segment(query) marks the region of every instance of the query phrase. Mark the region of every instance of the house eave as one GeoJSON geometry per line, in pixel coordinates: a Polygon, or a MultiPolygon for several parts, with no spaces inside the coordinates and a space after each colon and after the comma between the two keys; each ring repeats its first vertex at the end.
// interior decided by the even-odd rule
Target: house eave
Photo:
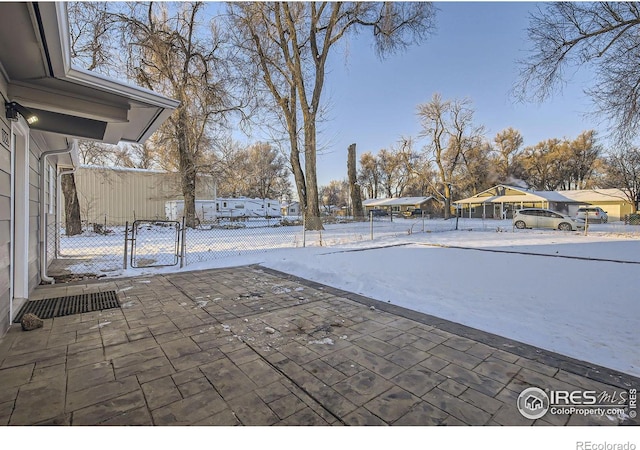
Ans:
{"type": "MultiPolygon", "coordinates": [[[[72,64],[66,3],[33,2],[11,5],[6,11],[22,19],[23,25],[31,21],[31,29],[25,26],[17,28],[16,33],[24,33],[26,45],[29,52],[25,62],[16,62],[15,58],[9,60],[12,70],[3,69],[9,101],[16,101],[24,106],[42,113],[46,120],[32,125],[32,129],[71,137],[100,141],[114,144],[122,141],[140,143],[148,139],[179,105],[177,101],[143,88],[125,83],[76,67],[72,64]],[[18,64],[30,64],[33,69],[20,69],[18,64]],[[40,46],[40,52],[35,50],[36,46],[40,46]]],[[[17,35],[11,39],[21,39],[17,35]]]]}

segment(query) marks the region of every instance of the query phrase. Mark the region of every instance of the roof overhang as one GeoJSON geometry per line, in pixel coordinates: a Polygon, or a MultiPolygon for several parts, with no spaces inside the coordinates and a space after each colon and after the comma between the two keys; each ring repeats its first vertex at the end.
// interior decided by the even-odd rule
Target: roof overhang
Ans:
{"type": "Polygon", "coordinates": [[[30,129],[72,138],[88,139],[110,143],[126,142],[143,143],[169,116],[180,103],[151,91],[74,67],[71,62],[69,27],[66,4],[49,2],[17,3],[1,2],[0,7],[0,74],[10,101],[15,101],[28,108],[38,116],[38,120],[30,129]]]}

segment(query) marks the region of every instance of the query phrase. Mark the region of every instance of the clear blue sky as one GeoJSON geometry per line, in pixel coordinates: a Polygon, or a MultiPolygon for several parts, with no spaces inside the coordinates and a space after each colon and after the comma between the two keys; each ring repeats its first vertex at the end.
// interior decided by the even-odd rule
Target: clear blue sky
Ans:
{"type": "MultiPolygon", "coordinates": [[[[529,12],[537,6],[534,2],[437,2],[436,34],[420,45],[382,61],[377,58],[368,35],[362,32],[357,38],[349,37],[347,52],[336,51],[331,59],[324,92],[324,104],[329,106],[327,120],[320,125],[318,171],[319,184],[323,185],[334,179],[346,179],[346,157],[348,144],[356,143],[358,156],[367,151],[376,152],[397,142],[401,136],[417,137],[420,127],[415,112],[418,104],[429,101],[436,91],[446,99],[468,98],[474,103],[476,123],[486,126],[488,138],[492,139],[497,132],[511,126],[523,134],[525,147],[549,138],[574,138],[584,130],[597,129],[604,138],[604,128],[584,115],[591,109],[591,103],[583,93],[588,81],[588,72],[582,69],[565,88],[550,101],[540,104],[517,104],[509,95],[517,76],[517,60],[525,56],[528,45],[526,38],[529,12]]],[[[416,141],[416,148],[421,149],[426,142],[416,141]]]]}

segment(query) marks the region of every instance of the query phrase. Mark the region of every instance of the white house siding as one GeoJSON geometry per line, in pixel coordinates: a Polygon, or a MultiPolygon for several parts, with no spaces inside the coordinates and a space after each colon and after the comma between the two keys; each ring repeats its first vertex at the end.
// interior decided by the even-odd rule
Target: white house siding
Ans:
{"type": "Polygon", "coordinates": [[[3,115],[0,119],[0,336],[4,335],[8,328],[10,323],[10,269],[11,223],[11,156],[9,146],[5,144],[10,129],[8,124],[3,115]]]}
{"type": "MultiPolygon", "coordinates": [[[[81,219],[87,223],[95,223],[104,224],[106,218],[107,225],[123,225],[126,221],[131,222],[142,219],[155,220],[161,220],[166,218],[165,205],[168,200],[175,200],[182,199],[179,174],[166,172],[137,169],[115,168],[109,168],[87,166],[78,168],[75,174],[76,186],[80,205],[81,219]]],[[[196,198],[203,199],[213,199],[213,189],[212,182],[207,177],[198,177],[196,184],[196,198]]]]}
{"type": "Polygon", "coordinates": [[[29,172],[29,221],[28,240],[29,244],[28,249],[28,274],[29,278],[28,282],[29,292],[39,284],[40,280],[39,276],[40,246],[39,240],[40,220],[39,185],[39,156],[42,151],[32,139],[30,139],[29,172]]]}

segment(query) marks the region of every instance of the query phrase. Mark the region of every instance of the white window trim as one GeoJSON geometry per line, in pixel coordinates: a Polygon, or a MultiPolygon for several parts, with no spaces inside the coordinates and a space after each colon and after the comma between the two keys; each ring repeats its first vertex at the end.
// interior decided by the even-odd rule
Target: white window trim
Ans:
{"type": "Polygon", "coordinates": [[[28,286],[29,278],[28,274],[29,236],[28,230],[29,226],[29,157],[30,153],[29,128],[25,121],[21,118],[17,121],[11,123],[11,225],[11,247],[10,302],[10,320],[12,320],[24,301],[28,298],[29,290],[28,286]],[[23,148],[18,148],[18,139],[24,143],[23,148]]]}

